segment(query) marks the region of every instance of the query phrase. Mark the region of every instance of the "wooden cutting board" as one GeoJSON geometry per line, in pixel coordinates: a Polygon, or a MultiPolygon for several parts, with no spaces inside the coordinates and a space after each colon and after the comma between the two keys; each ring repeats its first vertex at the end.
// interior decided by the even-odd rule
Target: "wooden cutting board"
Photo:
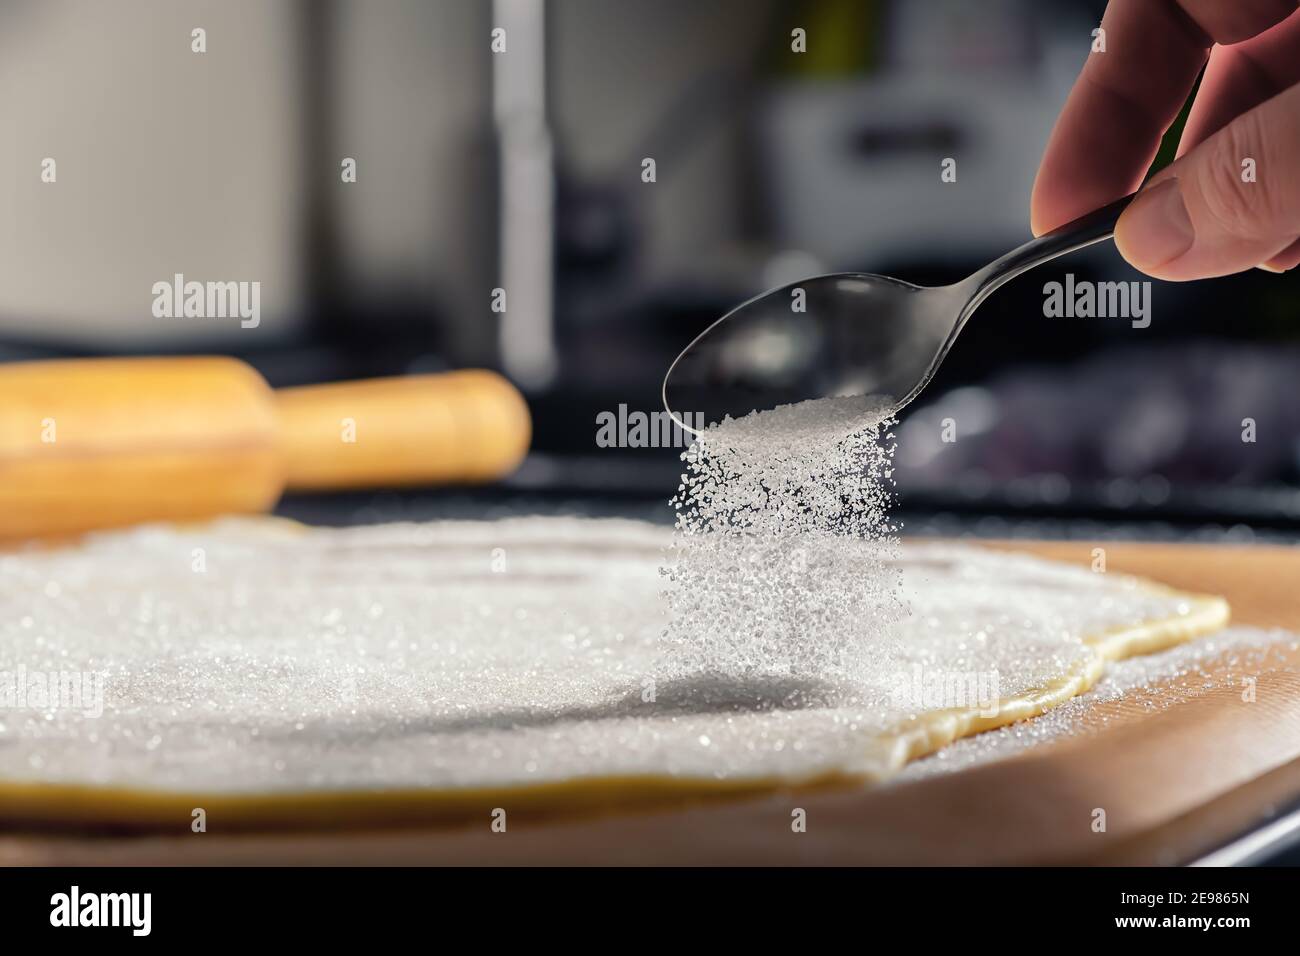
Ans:
{"type": "MultiPolygon", "coordinates": [[[[1155,712],[1124,700],[1098,705],[1092,716],[1106,721],[1100,732],[1040,746],[1010,759],[920,781],[870,790],[792,791],[731,803],[688,806],[683,809],[512,827],[506,834],[491,834],[486,818],[482,828],[327,834],[149,837],[0,833],[0,864],[76,865],[265,864],[1008,864],[1077,863],[1174,864],[1188,862],[1265,822],[1300,798],[1300,652],[1280,668],[1259,677],[1254,703],[1243,703],[1238,687],[1225,685],[1155,712]],[[806,810],[807,832],[791,833],[793,807],[806,810]],[[1095,832],[1093,822],[1097,808],[1106,810],[1106,832],[1095,832]]],[[[1106,543],[1107,570],[1134,573],[1184,590],[1225,595],[1232,606],[1234,624],[1300,631],[1300,548],[1106,543]]],[[[1072,563],[1091,564],[1093,543],[992,543],[1072,563]]]]}

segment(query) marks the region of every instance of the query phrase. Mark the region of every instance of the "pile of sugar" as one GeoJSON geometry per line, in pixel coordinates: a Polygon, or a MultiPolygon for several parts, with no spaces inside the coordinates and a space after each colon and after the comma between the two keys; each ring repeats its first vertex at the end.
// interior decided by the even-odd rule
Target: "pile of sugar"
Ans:
{"type": "Polygon", "coordinates": [[[676,535],[665,566],[670,617],[666,666],[719,676],[812,676],[837,682],[860,683],[887,655],[885,645],[902,610],[896,562],[897,530],[891,520],[893,439],[887,401],[856,397],[807,401],[716,423],[682,457],[687,466],[673,504],[677,512],[676,535]]]}
{"type": "MultiPolygon", "coordinates": [[[[846,638],[828,629],[796,634],[803,660],[783,674],[760,666],[729,674],[692,670],[664,648],[666,617],[659,567],[670,533],[650,524],[613,520],[534,518],[307,530],[236,520],[202,528],[143,529],[95,536],[80,547],[0,555],[0,781],[71,783],[194,793],[295,793],[307,790],[513,788],[573,779],[795,782],[831,773],[883,777],[897,769],[897,754],[876,740],[922,708],[899,692],[919,673],[999,672],[1002,697],[1032,690],[1088,657],[1084,637],[1113,627],[1188,613],[1180,598],[1135,588],[1125,579],[1019,556],[948,545],[903,545],[890,561],[914,612],[896,622],[896,671],[877,663],[855,675],[838,659],[846,638]],[[88,673],[104,674],[102,713],[31,694],[35,681],[88,673]],[[809,645],[810,632],[833,645],[829,652],[809,645]],[[27,694],[12,697],[20,669],[27,694]]],[[[843,540],[841,574],[854,573],[853,539],[843,540]]]]}

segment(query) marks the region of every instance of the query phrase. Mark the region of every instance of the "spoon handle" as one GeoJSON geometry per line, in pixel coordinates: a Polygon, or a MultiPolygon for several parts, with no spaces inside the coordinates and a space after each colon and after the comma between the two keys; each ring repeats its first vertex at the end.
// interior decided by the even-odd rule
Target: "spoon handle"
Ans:
{"type": "Polygon", "coordinates": [[[1030,269],[1063,255],[1110,238],[1120,216],[1138,193],[1135,192],[1067,223],[1014,249],[975,274],[967,281],[976,285],[967,314],[1002,284],[1030,269]]]}

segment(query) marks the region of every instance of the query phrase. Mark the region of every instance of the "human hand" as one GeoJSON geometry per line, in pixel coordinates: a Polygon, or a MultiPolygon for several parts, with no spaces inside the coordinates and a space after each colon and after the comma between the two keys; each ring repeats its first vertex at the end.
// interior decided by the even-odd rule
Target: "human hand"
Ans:
{"type": "Polygon", "coordinates": [[[1156,278],[1178,281],[1224,275],[1255,267],[1282,272],[1300,263],[1300,13],[1294,0],[1111,0],[1103,18],[1106,51],[1091,53],[1052,133],[1033,188],[1031,219],[1036,236],[1136,190],[1208,57],[1208,65],[1179,143],[1177,160],[1155,175],[1118,221],[1114,241],[1126,261],[1156,278]],[[1245,161],[1253,161],[1254,181],[1247,181],[1245,161]]]}

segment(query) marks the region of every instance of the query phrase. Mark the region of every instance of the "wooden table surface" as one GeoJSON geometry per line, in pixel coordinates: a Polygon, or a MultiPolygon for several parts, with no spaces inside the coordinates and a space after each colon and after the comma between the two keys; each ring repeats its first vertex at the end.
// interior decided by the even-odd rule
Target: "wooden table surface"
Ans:
{"type": "MultiPolygon", "coordinates": [[[[778,792],[760,798],[512,827],[507,834],[492,834],[485,826],[458,830],[401,830],[343,834],[203,834],[178,837],[0,833],[0,863],[7,864],[625,864],[872,864],[1185,863],[1270,819],[1300,799],[1300,653],[1292,653],[1280,667],[1259,674],[1255,702],[1244,703],[1239,689],[1226,681],[1203,694],[1153,712],[1123,700],[1096,705],[1094,716],[1105,719],[1105,730],[1042,745],[1009,759],[910,783],[869,789],[778,792]],[[791,807],[807,811],[807,832],[791,833],[791,807]],[[1106,809],[1107,831],[1093,832],[1094,810],[1106,809]]],[[[1132,572],[1184,590],[1223,594],[1232,604],[1233,624],[1300,631],[1300,548],[1113,543],[1105,543],[1108,570],[1132,572]]],[[[1075,563],[1091,563],[1092,543],[993,543],[1075,563]]]]}

